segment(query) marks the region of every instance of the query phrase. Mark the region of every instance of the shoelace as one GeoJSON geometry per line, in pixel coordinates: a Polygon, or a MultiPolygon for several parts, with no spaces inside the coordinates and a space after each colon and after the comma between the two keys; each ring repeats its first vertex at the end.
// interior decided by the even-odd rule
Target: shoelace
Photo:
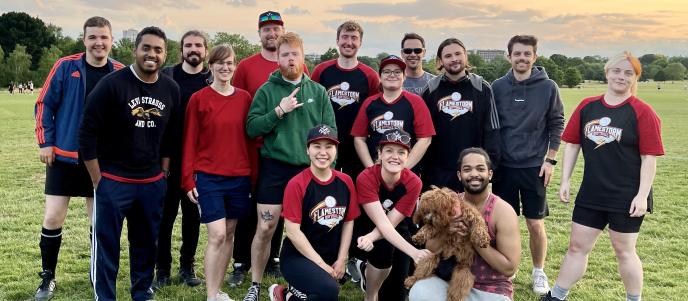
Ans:
{"type": "Polygon", "coordinates": [[[243,300],[258,300],[259,289],[258,286],[252,285],[249,289],[246,298],[243,300]]]}
{"type": "Polygon", "coordinates": [[[545,283],[547,283],[547,278],[545,275],[539,274],[540,275],[536,275],[535,278],[534,285],[538,287],[545,287],[545,283]]]}

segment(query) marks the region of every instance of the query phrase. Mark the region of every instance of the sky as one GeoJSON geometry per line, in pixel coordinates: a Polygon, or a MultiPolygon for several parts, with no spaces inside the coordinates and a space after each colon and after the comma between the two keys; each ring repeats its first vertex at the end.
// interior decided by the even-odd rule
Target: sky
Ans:
{"type": "Polygon", "coordinates": [[[373,56],[381,52],[398,54],[401,40],[405,32],[417,32],[425,38],[429,56],[435,53],[440,42],[449,37],[460,38],[469,49],[505,49],[510,37],[517,34],[532,34],[539,38],[538,55],[550,55],[556,53],[572,56],[598,55],[607,57],[627,49],[635,54],[659,53],[671,56],[688,56],[688,0],[621,1],[613,0],[544,1],[446,0],[350,1],[332,0],[300,1],[274,0],[7,0],[1,0],[0,13],[11,11],[22,11],[63,28],[63,34],[75,37],[81,32],[83,23],[88,17],[99,15],[112,21],[114,39],[121,38],[123,29],[139,29],[151,25],[159,26],[175,41],[188,29],[200,29],[212,35],[217,32],[239,33],[254,43],[258,43],[257,20],[259,14],[267,9],[282,13],[286,30],[300,34],[304,40],[305,53],[322,53],[329,47],[336,47],[336,26],[347,20],[355,20],[364,27],[363,45],[358,54],[373,56]]]}

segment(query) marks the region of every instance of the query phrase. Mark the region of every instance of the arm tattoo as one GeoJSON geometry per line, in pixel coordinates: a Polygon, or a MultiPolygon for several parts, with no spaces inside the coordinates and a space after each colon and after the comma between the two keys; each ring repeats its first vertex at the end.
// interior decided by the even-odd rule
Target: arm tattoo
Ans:
{"type": "Polygon", "coordinates": [[[266,211],[261,212],[261,218],[262,218],[264,222],[270,221],[274,219],[274,217],[269,210],[264,210],[266,211]]]}

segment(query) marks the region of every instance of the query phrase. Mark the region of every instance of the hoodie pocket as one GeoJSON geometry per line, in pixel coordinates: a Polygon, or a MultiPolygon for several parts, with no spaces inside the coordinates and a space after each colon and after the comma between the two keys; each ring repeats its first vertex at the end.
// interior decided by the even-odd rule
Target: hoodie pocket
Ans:
{"type": "Polygon", "coordinates": [[[501,140],[502,148],[503,151],[501,155],[504,162],[519,162],[532,156],[535,151],[534,147],[538,139],[531,133],[520,133],[516,134],[504,135],[501,140]]]}

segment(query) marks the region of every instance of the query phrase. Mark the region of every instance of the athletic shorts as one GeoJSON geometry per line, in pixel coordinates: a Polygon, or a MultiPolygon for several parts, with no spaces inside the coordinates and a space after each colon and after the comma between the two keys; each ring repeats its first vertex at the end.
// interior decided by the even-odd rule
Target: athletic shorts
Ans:
{"type": "Polygon", "coordinates": [[[575,205],[572,216],[572,221],[578,224],[601,230],[604,230],[608,223],[610,230],[622,233],[638,233],[644,218],[644,216],[638,217],[630,217],[630,214],[626,212],[611,212],[587,208],[575,205]]]}
{"type": "Polygon", "coordinates": [[[251,190],[250,180],[249,176],[228,177],[197,172],[195,176],[196,178],[196,188],[199,194],[198,199],[200,210],[202,223],[209,223],[223,218],[232,219],[237,219],[245,217],[250,212],[251,204],[249,199],[251,190]]]}
{"type": "Polygon", "coordinates": [[[85,165],[81,162],[78,164],[67,163],[55,160],[51,166],[46,166],[45,194],[50,195],[76,197],[93,197],[94,192],[91,179],[85,165]]]}
{"type": "Polygon", "coordinates": [[[548,204],[547,206],[544,182],[544,178],[539,176],[540,167],[524,168],[513,168],[500,166],[495,176],[493,183],[493,192],[511,205],[514,209],[517,215],[523,214],[527,219],[542,219],[549,215],[548,204]]]}
{"type": "Polygon", "coordinates": [[[256,193],[256,201],[258,204],[273,205],[282,205],[284,191],[289,180],[309,166],[301,166],[293,165],[269,158],[261,158],[256,193]]]}
{"type": "MultiPolygon", "coordinates": [[[[367,261],[367,263],[378,269],[386,269],[392,267],[395,252],[403,252],[396,249],[392,244],[387,241],[384,237],[374,242],[374,246],[371,251],[367,252],[358,248],[357,243],[359,237],[366,235],[374,230],[375,226],[370,221],[371,226],[364,222],[363,225],[357,220],[358,224],[355,223],[349,250],[351,256],[363,261],[367,261]]],[[[403,219],[400,224],[396,227],[397,232],[408,242],[411,242],[411,237],[403,219]]],[[[362,218],[367,219],[367,217],[362,218]]]]}

